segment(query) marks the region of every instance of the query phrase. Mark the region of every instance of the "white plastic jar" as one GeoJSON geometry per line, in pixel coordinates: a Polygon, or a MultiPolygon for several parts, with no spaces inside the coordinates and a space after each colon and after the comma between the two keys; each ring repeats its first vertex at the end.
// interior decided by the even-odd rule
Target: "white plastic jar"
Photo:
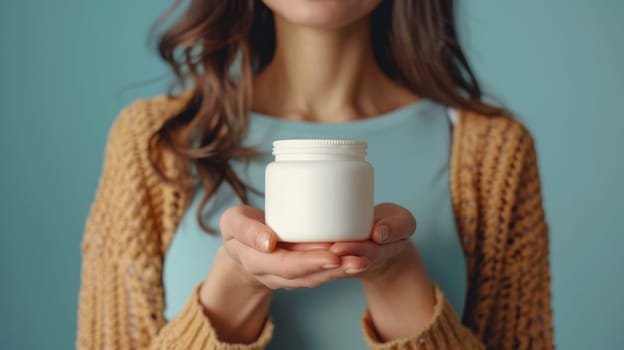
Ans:
{"type": "Polygon", "coordinates": [[[265,189],[265,223],[274,230],[281,241],[294,242],[327,242],[368,239],[373,224],[374,194],[374,169],[365,159],[367,144],[361,141],[312,139],[294,139],[273,141],[273,153],[275,160],[266,166],[265,189]]]}

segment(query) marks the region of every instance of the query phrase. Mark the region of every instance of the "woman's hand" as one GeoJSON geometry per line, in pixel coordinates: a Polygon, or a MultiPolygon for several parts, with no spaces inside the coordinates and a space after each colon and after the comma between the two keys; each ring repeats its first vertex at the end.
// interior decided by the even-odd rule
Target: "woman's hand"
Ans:
{"type": "Polygon", "coordinates": [[[331,246],[330,251],[342,256],[359,256],[366,261],[368,268],[356,275],[362,282],[367,299],[369,312],[382,341],[417,335],[431,321],[436,300],[433,285],[428,276],[416,248],[409,240],[416,230],[416,222],[412,214],[406,209],[397,205],[386,203],[375,207],[374,224],[370,240],[358,242],[337,242],[331,246]]]}
{"type": "Polygon", "coordinates": [[[213,265],[200,291],[200,301],[220,340],[232,343],[251,343],[256,340],[265,323],[273,290],[280,288],[290,289],[302,287],[315,287],[332,280],[347,277],[352,273],[361,271],[365,267],[366,259],[354,256],[341,258],[328,250],[332,243],[277,244],[277,236],[264,222],[264,213],[252,207],[240,205],[227,209],[221,217],[220,226],[223,243],[216,255],[213,265]]]}
{"type": "Polygon", "coordinates": [[[409,239],[416,230],[416,220],[408,210],[400,206],[389,203],[376,205],[374,213],[374,223],[371,233],[370,240],[360,241],[336,242],[331,246],[330,251],[340,256],[348,256],[353,255],[361,257],[366,261],[367,268],[357,275],[361,278],[371,280],[390,277],[389,273],[394,271],[396,267],[407,262],[415,252],[409,239]]]}
{"type": "Polygon", "coordinates": [[[366,260],[353,256],[346,256],[342,259],[336,254],[328,250],[330,243],[313,243],[277,245],[277,235],[264,223],[264,213],[256,208],[241,205],[230,208],[222,215],[220,225],[223,241],[223,246],[231,259],[237,263],[241,273],[248,277],[249,283],[258,287],[272,290],[281,288],[290,289],[303,287],[312,288],[333,280],[346,277],[355,271],[360,271],[365,268],[366,260]]]}

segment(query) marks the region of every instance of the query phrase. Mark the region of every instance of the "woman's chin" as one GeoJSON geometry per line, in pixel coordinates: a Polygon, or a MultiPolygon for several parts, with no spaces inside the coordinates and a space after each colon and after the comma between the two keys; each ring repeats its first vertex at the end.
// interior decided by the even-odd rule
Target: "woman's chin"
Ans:
{"type": "Polygon", "coordinates": [[[371,13],[382,0],[349,1],[321,0],[264,0],[265,4],[277,15],[287,22],[296,25],[318,29],[337,29],[348,26],[371,13]]]}

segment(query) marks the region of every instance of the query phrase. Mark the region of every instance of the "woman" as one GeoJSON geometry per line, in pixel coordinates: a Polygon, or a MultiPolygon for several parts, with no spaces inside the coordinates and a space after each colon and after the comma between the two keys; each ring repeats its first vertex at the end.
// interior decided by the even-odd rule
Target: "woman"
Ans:
{"type": "Polygon", "coordinates": [[[547,228],[542,207],[534,146],[528,131],[498,108],[482,102],[480,89],[456,38],[452,0],[409,0],[323,1],[301,0],[227,1],[193,0],[182,17],[163,34],[159,47],[162,58],[173,68],[181,88],[188,81],[192,86],[178,95],[137,101],[122,112],[110,131],[103,174],[84,236],[77,347],[81,348],[162,349],[361,348],[365,343],[375,349],[553,349],[550,304],[547,228]],[[375,220],[369,241],[284,245],[263,221],[261,188],[270,145],[275,138],[358,138],[369,142],[369,161],[376,167],[376,199],[375,220]],[[360,314],[363,337],[355,335],[360,314]]]}

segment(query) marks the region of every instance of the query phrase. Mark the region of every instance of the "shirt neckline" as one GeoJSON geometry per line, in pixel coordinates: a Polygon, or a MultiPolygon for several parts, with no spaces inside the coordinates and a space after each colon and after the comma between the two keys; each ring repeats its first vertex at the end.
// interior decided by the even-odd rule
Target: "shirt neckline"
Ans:
{"type": "Polygon", "coordinates": [[[435,105],[435,102],[426,98],[422,98],[417,101],[412,102],[384,113],[364,119],[334,123],[325,123],[306,121],[301,121],[286,119],[254,111],[249,112],[249,119],[251,123],[255,123],[269,127],[273,127],[299,129],[310,129],[323,130],[327,129],[338,130],[349,130],[354,131],[358,129],[368,129],[380,127],[390,126],[423,113],[426,110],[435,105]]]}

